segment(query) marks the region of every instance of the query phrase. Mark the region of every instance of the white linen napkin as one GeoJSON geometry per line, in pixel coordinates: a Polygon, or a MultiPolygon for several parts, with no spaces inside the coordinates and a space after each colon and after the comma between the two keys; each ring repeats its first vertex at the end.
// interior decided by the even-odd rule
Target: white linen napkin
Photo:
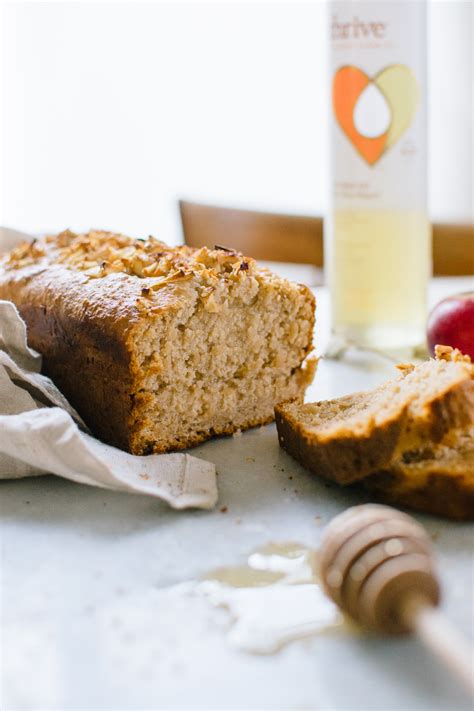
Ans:
{"type": "Polygon", "coordinates": [[[40,373],[42,357],[27,346],[26,326],[13,303],[0,300],[0,480],[52,473],[80,483],[116,490],[150,495],[166,501],[171,507],[178,509],[193,507],[208,509],[213,507],[217,500],[216,472],[214,464],[183,453],[160,455],[134,456],[98,441],[92,437],[81,418],[51,381],[40,373]]]}

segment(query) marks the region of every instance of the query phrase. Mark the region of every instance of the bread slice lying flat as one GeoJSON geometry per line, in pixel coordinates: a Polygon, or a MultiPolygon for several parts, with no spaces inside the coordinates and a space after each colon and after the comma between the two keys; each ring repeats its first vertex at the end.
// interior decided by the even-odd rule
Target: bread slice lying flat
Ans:
{"type": "Polygon", "coordinates": [[[447,442],[404,454],[389,470],[371,475],[363,481],[363,486],[378,499],[386,502],[458,520],[474,520],[474,428],[469,430],[457,432],[455,436],[450,437],[447,442]]]}
{"type": "Polygon", "coordinates": [[[438,346],[435,358],[416,366],[400,365],[401,376],[371,391],[358,393],[333,400],[304,404],[296,400],[278,405],[275,411],[280,445],[304,466],[318,475],[341,484],[348,484],[362,479],[375,472],[388,469],[404,453],[424,446],[427,441],[434,444],[439,442],[451,431],[469,427],[474,421],[474,368],[469,358],[448,347],[438,346]]]}

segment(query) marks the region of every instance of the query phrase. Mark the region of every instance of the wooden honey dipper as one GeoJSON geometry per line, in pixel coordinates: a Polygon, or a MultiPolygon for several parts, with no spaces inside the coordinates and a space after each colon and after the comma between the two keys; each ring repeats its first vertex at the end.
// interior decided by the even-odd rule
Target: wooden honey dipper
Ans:
{"type": "Polygon", "coordinates": [[[350,508],[333,519],[324,531],[319,552],[319,564],[321,580],[325,591],[348,616],[364,627],[375,632],[393,635],[415,633],[424,645],[453,672],[474,697],[473,653],[464,639],[460,637],[447,620],[436,608],[440,600],[440,589],[434,566],[430,540],[424,528],[408,515],[387,506],[369,504],[350,508]]]}

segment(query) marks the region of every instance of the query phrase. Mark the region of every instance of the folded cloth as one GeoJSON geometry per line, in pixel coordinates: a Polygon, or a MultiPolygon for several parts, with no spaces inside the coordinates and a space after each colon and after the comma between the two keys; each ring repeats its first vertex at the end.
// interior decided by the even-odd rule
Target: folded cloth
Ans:
{"type": "Polygon", "coordinates": [[[192,507],[211,509],[217,501],[216,473],[214,464],[183,453],[160,455],[134,456],[98,441],[92,437],[85,424],[51,380],[41,374],[41,356],[27,346],[26,326],[13,303],[0,300],[0,480],[52,473],[80,483],[116,490],[150,495],[165,501],[173,508],[182,509],[192,507]]]}

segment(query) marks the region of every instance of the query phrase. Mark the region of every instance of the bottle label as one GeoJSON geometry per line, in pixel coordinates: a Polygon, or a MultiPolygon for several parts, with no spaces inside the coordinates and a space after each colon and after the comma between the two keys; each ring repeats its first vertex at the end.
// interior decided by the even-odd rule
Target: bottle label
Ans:
{"type": "Polygon", "coordinates": [[[426,151],[425,108],[425,9],[423,2],[331,2],[331,35],[333,196],[335,208],[403,209],[424,208],[426,198],[425,173],[426,151]]]}

